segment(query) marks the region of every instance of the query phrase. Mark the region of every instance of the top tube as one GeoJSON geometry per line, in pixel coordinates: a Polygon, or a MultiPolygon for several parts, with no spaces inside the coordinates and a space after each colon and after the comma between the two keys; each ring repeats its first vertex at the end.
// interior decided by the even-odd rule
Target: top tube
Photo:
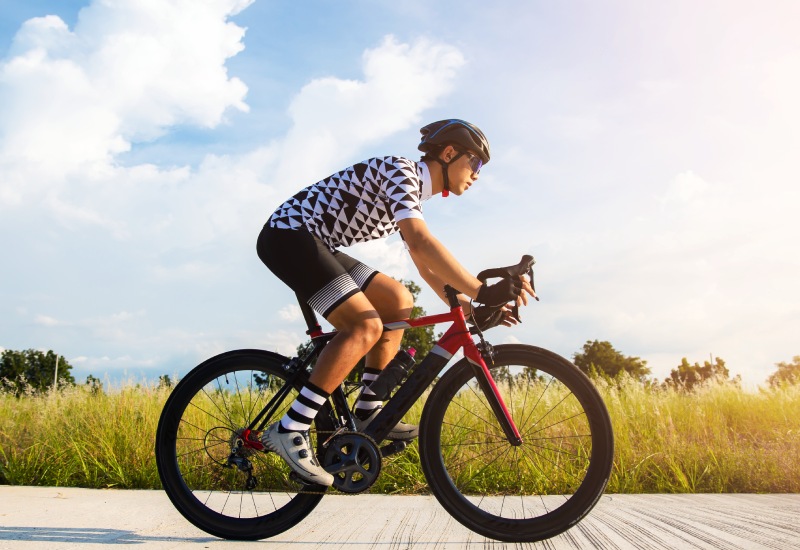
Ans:
{"type": "MultiPolygon", "coordinates": [[[[461,308],[458,306],[449,312],[431,315],[415,318],[410,318],[384,324],[384,330],[388,331],[405,329],[432,325],[449,322],[455,322],[460,316],[454,311],[461,308]]],[[[326,334],[319,324],[316,314],[308,304],[298,300],[302,312],[308,328],[307,334],[313,338],[317,338],[326,334]]]]}

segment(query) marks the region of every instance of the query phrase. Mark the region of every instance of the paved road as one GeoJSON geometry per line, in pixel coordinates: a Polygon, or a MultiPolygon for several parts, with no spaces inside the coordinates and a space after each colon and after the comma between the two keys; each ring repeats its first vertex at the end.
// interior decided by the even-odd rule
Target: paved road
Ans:
{"type": "Polygon", "coordinates": [[[193,527],[176,512],[162,491],[128,491],[0,486],[0,549],[73,550],[112,545],[148,549],[309,549],[406,549],[523,548],[555,550],[570,549],[668,549],[779,550],[800,549],[800,495],[606,495],[587,518],[570,531],[547,541],[529,544],[506,544],[488,540],[471,532],[450,518],[432,497],[422,496],[399,497],[376,495],[344,496],[328,495],[302,524],[275,538],[249,543],[216,539],[193,527]]]}

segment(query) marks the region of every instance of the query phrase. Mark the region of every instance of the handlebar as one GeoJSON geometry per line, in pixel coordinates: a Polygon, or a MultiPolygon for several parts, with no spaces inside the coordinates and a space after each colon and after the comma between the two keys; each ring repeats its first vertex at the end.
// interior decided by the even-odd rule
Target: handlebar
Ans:
{"type": "MultiPolygon", "coordinates": [[[[488,279],[495,278],[506,278],[519,277],[523,275],[528,275],[532,289],[535,291],[533,269],[536,260],[531,255],[523,255],[521,261],[515,265],[499,268],[492,268],[481,271],[477,276],[480,281],[485,283],[488,279]]],[[[458,304],[457,296],[460,292],[449,285],[445,285],[445,292],[451,307],[456,307],[458,304]]],[[[518,317],[518,313],[515,310],[515,316],[518,317]]],[[[536,297],[537,302],[539,297],[536,297]]]]}
{"type": "Polygon", "coordinates": [[[533,280],[532,267],[535,263],[535,259],[529,255],[524,255],[518,264],[501,268],[492,268],[481,271],[477,276],[480,281],[485,283],[489,278],[507,278],[518,277],[527,273],[531,279],[531,284],[533,280]]]}

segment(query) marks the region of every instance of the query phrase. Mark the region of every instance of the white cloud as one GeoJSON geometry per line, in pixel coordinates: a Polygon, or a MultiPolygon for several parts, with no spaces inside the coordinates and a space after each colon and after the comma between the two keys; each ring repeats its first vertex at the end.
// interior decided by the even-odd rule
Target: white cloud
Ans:
{"type": "Polygon", "coordinates": [[[34,320],[35,324],[47,327],[52,327],[57,326],[63,324],[59,320],[53,317],[45,315],[37,315],[34,320]]]}
{"type": "Polygon", "coordinates": [[[340,168],[341,159],[350,157],[365,145],[379,140],[420,121],[422,112],[436,104],[438,100],[451,91],[456,72],[465,62],[461,53],[450,45],[419,39],[411,44],[401,43],[391,36],[387,36],[379,46],[365,52],[363,58],[364,80],[345,80],[333,77],[321,78],[308,83],[293,100],[289,109],[293,125],[283,145],[281,157],[283,161],[276,172],[276,181],[307,182],[340,168]]]}
{"type": "MultiPolygon", "coordinates": [[[[740,186],[706,179],[693,170],[684,170],[657,186],[661,190],[648,201],[637,201],[630,214],[617,196],[594,206],[598,211],[614,213],[614,219],[590,228],[579,226],[547,237],[548,243],[558,246],[556,255],[546,249],[539,267],[544,275],[540,282],[543,312],[562,333],[549,338],[556,343],[564,335],[584,334],[586,339],[608,340],[627,355],[638,355],[648,360],[656,376],[663,378],[686,357],[692,362],[707,360],[710,353],[727,360],[734,374],[742,374],[748,382],[762,381],[772,366],[769,356],[792,353],[787,345],[795,339],[798,317],[795,295],[800,260],[790,252],[797,229],[783,230],[785,205],[775,201],[776,195],[765,190],[775,182],[764,181],[762,192],[743,193],[740,186]],[[555,292],[555,303],[550,304],[547,298],[555,292]]],[[[572,341],[566,349],[573,350],[581,342],[572,341]]]]}
{"type": "MultiPolygon", "coordinates": [[[[88,165],[109,163],[116,154],[129,150],[132,142],[153,139],[179,123],[212,128],[221,122],[227,108],[247,110],[244,100],[247,88],[239,79],[228,77],[224,62],[243,49],[244,29],[226,20],[251,2],[238,0],[218,0],[188,3],[177,0],[142,2],[129,0],[110,3],[95,1],[81,11],[73,31],[56,15],[29,19],[17,33],[7,58],[0,66],[0,101],[4,106],[0,116],[0,166],[52,177],[76,171],[84,175],[88,165]]],[[[4,176],[0,197],[7,201],[19,200],[20,189],[9,190],[4,176]]]]}
{"type": "Polygon", "coordinates": [[[285,321],[290,322],[294,322],[302,319],[302,313],[299,305],[295,304],[288,304],[282,308],[278,311],[278,315],[285,321]]]}
{"type": "Polygon", "coordinates": [[[413,265],[402,241],[398,236],[385,240],[379,240],[356,244],[349,248],[347,252],[377,270],[398,278],[418,277],[416,269],[413,265]]]}
{"type": "Polygon", "coordinates": [[[666,193],[662,198],[662,202],[667,203],[675,202],[688,203],[697,198],[701,197],[709,188],[709,184],[691,171],[687,171],[676,176],[669,186],[666,193]]]}
{"type": "MultiPolygon", "coordinates": [[[[226,109],[246,110],[244,84],[226,74],[224,62],[242,48],[243,30],[226,19],[249,2],[217,1],[197,3],[95,2],[82,11],[72,31],[57,16],[30,20],[18,34],[9,57],[0,64],[0,97],[14,107],[0,112],[0,222],[4,228],[35,227],[35,232],[19,231],[19,246],[28,249],[56,249],[65,282],[36,296],[44,304],[58,303],[59,318],[22,314],[33,307],[29,293],[18,298],[17,320],[34,324],[60,351],[80,358],[75,366],[88,371],[156,368],[171,358],[181,357],[181,371],[209,356],[231,348],[258,346],[289,354],[305,339],[301,331],[244,331],[224,324],[232,316],[209,314],[227,299],[231,308],[251,307],[253,290],[226,287],[220,281],[238,281],[256,271],[268,285],[281,286],[258,261],[254,251],[257,232],[273,208],[299,188],[325,176],[365,146],[417,123],[423,112],[447,93],[463,60],[456,48],[422,39],[406,44],[389,37],[363,55],[363,79],[346,81],[331,76],[303,87],[292,102],[290,132],[284,137],[231,155],[208,155],[196,166],[119,165],[118,156],[137,142],[151,139],[179,125],[212,126],[222,123],[226,109]],[[104,285],[102,304],[84,275],[114,262],[104,285]],[[222,284],[225,297],[201,298],[222,284]],[[332,137],[324,147],[308,148],[320,142],[320,136],[332,137]],[[113,259],[98,255],[112,251],[113,259]]],[[[366,259],[382,269],[402,266],[400,242],[367,247],[366,259]]],[[[292,306],[275,316],[287,320],[299,319],[299,308],[292,306]]],[[[245,326],[264,311],[247,311],[235,318],[245,326]]]]}

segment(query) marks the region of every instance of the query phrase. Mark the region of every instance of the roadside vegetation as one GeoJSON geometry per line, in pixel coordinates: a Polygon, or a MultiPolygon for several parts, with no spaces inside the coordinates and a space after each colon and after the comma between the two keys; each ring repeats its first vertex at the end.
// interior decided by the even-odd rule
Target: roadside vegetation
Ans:
{"type": "MultiPolygon", "coordinates": [[[[607,491],[613,493],[684,493],[689,492],[800,493],[800,356],[777,364],[765,387],[754,390],[743,389],[738,377],[731,378],[723,359],[691,363],[685,357],[663,382],[651,378],[646,362],[638,357],[625,356],[606,341],[588,341],[572,357],[574,364],[593,379],[610,411],[615,433],[615,462],[607,491]]],[[[83,384],[75,384],[68,361],[55,353],[32,350],[20,351],[4,350],[0,356],[0,484],[142,489],[161,488],[154,460],[154,437],[160,413],[174,383],[168,375],[161,376],[157,383],[129,383],[110,388],[91,374],[83,384]]],[[[370,491],[380,493],[425,493],[428,489],[419,465],[418,447],[414,443],[404,452],[386,460],[380,478],[370,491]]],[[[404,347],[415,347],[422,358],[435,342],[432,326],[405,331],[404,347]]],[[[417,423],[423,406],[418,403],[405,419],[417,423]]],[[[420,289],[413,281],[404,282],[415,298],[420,289]]],[[[412,317],[426,315],[423,309],[415,308],[412,317]]],[[[352,377],[358,379],[359,366],[352,377]]],[[[501,379],[497,383],[515,382],[501,379]]]]}
{"type": "MultiPolygon", "coordinates": [[[[598,376],[595,380],[611,413],[616,437],[615,464],[607,492],[618,493],[737,492],[745,493],[800,492],[800,385],[786,383],[755,391],[745,391],[732,381],[707,381],[690,391],[667,385],[645,385],[630,376],[609,380],[598,376]]],[[[170,390],[169,381],[162,378],[161,385],[127,384],[119,388],[104,390],[98,383],[65,387],[56,392],[0,393],[0,483],[5,484],[106,488],[157,489],[160,484],[154,461],[154,436],[160,412],[170,390]]],[[[420,467],[416,443],[401,454],[388,460],[373,493],[424,493],[427,489],[420,467]]],[[[410,413],[409,420],[418,419],[421,407],[410,413]]]]}

